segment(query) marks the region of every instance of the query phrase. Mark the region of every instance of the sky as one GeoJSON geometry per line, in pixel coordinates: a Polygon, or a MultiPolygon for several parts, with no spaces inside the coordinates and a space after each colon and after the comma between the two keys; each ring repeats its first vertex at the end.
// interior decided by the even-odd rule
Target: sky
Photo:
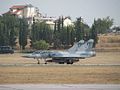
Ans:
{"type": "Polygon", "coordinates": [[[84,22],[89,25],[93,25],[92,24],[94,21],[94,19],[103,18],[108,17],[106,16],[110,16],[110,18],[114,19],[114,25],[116,26],[120,26],[120,0],[0,0],[0,14],[7,12],[11,6],[16,5],[21,5],[32,4],[34,6],[39,8],[41,14],[42,13],[43,15],[47,14],[49,16],[58,17],[63,15],[64,16],[69,16],[71,17],[73,21],[77,18],[81,16],[82,17],[84,22]]]}

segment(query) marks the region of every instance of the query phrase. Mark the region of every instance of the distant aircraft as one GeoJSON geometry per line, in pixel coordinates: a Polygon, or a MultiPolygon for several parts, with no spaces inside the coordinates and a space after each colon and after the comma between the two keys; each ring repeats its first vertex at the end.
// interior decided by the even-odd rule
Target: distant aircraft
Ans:
{"type": "Polygon", "coordinates": [[[40,59],[44,59],[46,65],[48,61],[49,62],[55,62],[61,64],[67,63],[68,64],[73,64],[75,62],[79,61],[79,59],[82,59],[92,57],[96,55],[95,51],[92,49],[94,40],[92,39],[91,39],[86,42],[83,41],[85,40],[80,40],[80,41],[75,43],[70,49],[63,51],[56,51],[46,50],[42,50],[36,51],[30,54],[25,55],[22,57],[32,58],[37,59],[38,63],[39,65],[40,63],[40,59]],[[53,58],[50,60],[45,60],[48,58],[53,58]]]}

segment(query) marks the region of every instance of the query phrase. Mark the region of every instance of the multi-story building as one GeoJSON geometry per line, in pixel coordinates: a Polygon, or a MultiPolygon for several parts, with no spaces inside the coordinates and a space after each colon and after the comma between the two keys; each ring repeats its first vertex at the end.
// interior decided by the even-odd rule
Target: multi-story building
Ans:
{"type": "Polygon", "coordinates": [[[28,23],[30,27],[33,23],[33,18],[35,18],[35,21],[39,21],[42,16],[42,15],[43,14],[39,13],[39,9],[38,8],[33,6],[30,4],[28,5],[16,5],[12,6],[8,12],[6,12],[17,16],[20,18],[25,18],[28,22],[28,23]]]}
{"type": "MultiPolygon", "coordinates": [[[[31,28],[31,26],[33,23],[34,22],[40,22],[45,21],[46,23],[46,24],[50,25],[50,26],[53,30],[54,28],[55,22],[54,24],[55,20],[58,20],[54,17],[49,17],[46,15],[44,16],[40,13],[38,8],[33,6],[30,4],[26,5],[16,5],[12,6],[8,12],[6,12],[17,16],[20,18],[25,18],[27,21],[29,25],[29,28],[31,28]]],[[[73,24],[70,18],[69,17],[65,17],[64,20],[64,26],[68,26],[73,25],[73,24]]]]}

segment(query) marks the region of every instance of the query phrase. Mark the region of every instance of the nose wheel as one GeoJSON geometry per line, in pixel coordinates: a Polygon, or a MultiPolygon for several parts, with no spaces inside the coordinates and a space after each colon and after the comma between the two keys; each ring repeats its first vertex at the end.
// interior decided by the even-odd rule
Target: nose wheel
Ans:
{"type": "Polygon", "coordinates": [[[44,60],[45,64],[47,64],[47,60],[45,58],[44,60]]]}
{"type": "Polygon", "coordinates": [[[37,64],[40,64],[40,60],[38,59],[36,60],[38,61],[37,64]]]}

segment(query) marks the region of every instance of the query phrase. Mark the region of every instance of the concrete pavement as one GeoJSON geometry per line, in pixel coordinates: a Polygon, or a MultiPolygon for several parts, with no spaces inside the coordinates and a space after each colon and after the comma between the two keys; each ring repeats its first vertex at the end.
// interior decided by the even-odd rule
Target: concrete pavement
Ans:
{"type": "Polygon", "coordinates": [[[120,84],[1,84],[0,86],[0,90],[68,90],[66,89],[71,90],[120,90],[120,84]]]}

